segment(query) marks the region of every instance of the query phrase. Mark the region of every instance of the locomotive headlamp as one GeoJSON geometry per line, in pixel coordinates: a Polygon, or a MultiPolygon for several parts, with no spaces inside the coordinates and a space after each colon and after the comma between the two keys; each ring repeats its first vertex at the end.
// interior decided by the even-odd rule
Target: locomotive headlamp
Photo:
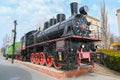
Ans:
{"type": "Polygon", "coordinates": [[[89,9],[88,10],[88,6],[84,6],[79,9],[80,14],[86,15],[89,9]]]}
{"type": "Polygon", "coordinates": [[[96,45],[95,47],[97,50],[98,46],[98,45],[96,45]]]}
{"type": "Polygon", "coordinates": [[[84,48],[85,46],[83,43],[81,47],[84,48]]]}
{"type": "Polygon", "coordinates": [[[59,51],[58,52],[59,61],[62,61],[62,53],[63,52],[59,51]]]}

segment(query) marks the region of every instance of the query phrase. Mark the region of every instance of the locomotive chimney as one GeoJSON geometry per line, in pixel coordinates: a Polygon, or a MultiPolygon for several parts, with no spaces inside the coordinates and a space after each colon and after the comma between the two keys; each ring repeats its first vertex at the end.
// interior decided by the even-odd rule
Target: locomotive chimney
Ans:
{"type": "Polygon", "coordinates": [[[71,16],[72,16],[78,13],[78,3],[77,2],[73,2],[70,4],[71,10],[71,16]]]}
{"type": "Polygon", "coordinates": [[[44,26],[43,30],[47,29],[49,26],[49,22],[47,20],[44,24],[44,26]]]}
{"type": "Polygon", "coordinates": [[[55,18],[51,18],[50,21],[50,26],[54,25],[55,23],[56,25],[56,19],[55,18]]]}
{"type": "Polygon", "coordinates": [[[61,14],[57,14],[57,23],[60,22],[64,21],[66,18],[65,14],[59,13],[61,14]]]}

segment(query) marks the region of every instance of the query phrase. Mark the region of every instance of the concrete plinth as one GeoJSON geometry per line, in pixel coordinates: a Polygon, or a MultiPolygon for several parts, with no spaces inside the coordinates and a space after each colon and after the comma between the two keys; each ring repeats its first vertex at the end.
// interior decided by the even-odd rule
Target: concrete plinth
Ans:
{"type": "Polygon", "coordinates": [[[43,73],[56,78],[61,79],[63,78],[76,76],[84,74],[88,72],[92,71],[91,67],[87,65],[84,65],[82,64],[80,69],[78,71],[77,69],[73,70],[65,71],[66,70],[62,71],[64,70],[58,70],[53,67],[48,67],[34,64],[27,62],[23,62],[16,60],[15,59],[15,63],[23,65],[27,67],[35,70],[43,73]]]}

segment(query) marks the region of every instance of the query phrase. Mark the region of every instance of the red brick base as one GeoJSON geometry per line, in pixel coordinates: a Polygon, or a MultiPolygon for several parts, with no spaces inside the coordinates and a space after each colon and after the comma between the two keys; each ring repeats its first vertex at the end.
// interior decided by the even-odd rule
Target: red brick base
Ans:
{"type": "Polygon", "coordinates": [[[75,69],[77,70],[64,71],[54,70],[48,68],[50,67],[47,67],[48,69],[40,67],[39,66],[41,65],[37,66],[39,65],[36,66],[35,64],[23,62],[15,60],[15,63],[21,64],[27,67],[31,68],[35,70],[43,73],[56,78],[61,79],[67,77],[77,76],[83,74],[87,73],[88,72],[93,70],[90,68],[83,68],[79,70],[75,69]]]}
{"type": "Polygon", "coordinates": [[[17,60],[13,61],[18,64],[19,64],[23,65],[27,67],[35,70],[43,73],[58,79],[61,79],[67,77],[77,76],[83,74],[87,73],[88,72],[93,70],[89,67],[90,68],[83,68],[79,70],[75,69],[77,70],[62,71],[54,69],[54,70],[49,68],[52,68],[50,67],[43,66],[42,68],[40,65],[38,65],[26,62],[22,62],[17,60]],[[46,68],[43,68],[44,67],[46,68]]]}

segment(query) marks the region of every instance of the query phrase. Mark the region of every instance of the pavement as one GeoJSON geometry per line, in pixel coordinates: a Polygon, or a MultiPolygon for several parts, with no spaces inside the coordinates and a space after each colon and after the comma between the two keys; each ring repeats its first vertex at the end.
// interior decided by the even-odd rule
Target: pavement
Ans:
{"type": "Polygon", "coordinates": [[[99,74],[95,73],[87,73],[79,76],[77,76],[70,78],[66,78],[63,80],[120,80],[120,78],[113,77],[99,74]]]}
{"type": "Polygon", "coordinates": [[[0,57],[0,80],[58,80],[54,78],[44,74],[36,71],[32,69],[26,67],[18,64],[11,64],[11,62],[7,61],[5,61],[3,57],[0,57]]]}
{"type": "MultiPolygon", "coordinates": [[[[15,63],[13,64],[12,65],[10,61],[6,61],[3,57],[0,56],[0,80],[58,80],[58,79],[45,74],[43,74],[43,73],[33,69],[27,67],[23,65],[15,63]]],[[[120,80],[120,75],[117,77],[105,75],[94,72],[90,73],[92,72],[90,72],[80,75],[66,78],[60,79],[63,80],[120,80]]],[[[28,63],[34,65],[36,64],[28,63]]]]}

